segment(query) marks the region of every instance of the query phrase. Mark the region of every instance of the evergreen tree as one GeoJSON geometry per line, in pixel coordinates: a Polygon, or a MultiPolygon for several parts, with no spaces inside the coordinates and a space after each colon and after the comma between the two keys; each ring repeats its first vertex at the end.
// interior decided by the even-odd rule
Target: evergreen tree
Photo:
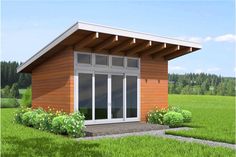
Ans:
{"type": "Polygon", "coordinates": [[[11,96],[15,98],[19,98],[20,95],[18,85],[17,83],[14,83],[11,88],[10,90],[11,96]]]}

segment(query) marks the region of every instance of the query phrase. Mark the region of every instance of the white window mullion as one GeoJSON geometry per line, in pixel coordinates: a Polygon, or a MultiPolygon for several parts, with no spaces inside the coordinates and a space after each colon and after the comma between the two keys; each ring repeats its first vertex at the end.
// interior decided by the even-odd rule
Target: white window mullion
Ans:
{"type": "Polygon", "coordinates": [[[111,115],[111,93],[112,95],[111,89],[112,91],[111,86],[111,74],[108,74],[108,118],[110,121],[112,116],[111,115]]]}
{"type": "Polygon", "coordinates": [[[123,84],[123,115],[124,121],[125,121],[127,117],[126,114],[126,76],[124,73],[123,84]]]}
{"type": "Polygon", "coordinates": [[[95,118],[95,75],[93,72],[92,81],[92,119],[94,122],[95,118]]]}
{"type": "Polygon", "coordinates": [[[140,100],[141,102],[141,98],[140,83],[140,74],[137,78],[137,117],[139,121],[140,119],[141,115],[140,108],[141,110],[140,100]]]}

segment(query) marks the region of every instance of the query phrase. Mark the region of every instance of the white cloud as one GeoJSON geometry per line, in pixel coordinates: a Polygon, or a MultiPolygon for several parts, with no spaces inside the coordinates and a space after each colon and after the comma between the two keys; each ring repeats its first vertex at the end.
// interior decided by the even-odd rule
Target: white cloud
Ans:
{"type": "Polygon", "coordinates": [[[236,35],[230,34],[226,34],[224,35],[215,37],[215,39],[214,40],[218,42],[236,42],[236,35]]]}
{"type": "Polygon", "coordinates": [[[175,73],[182,74],[186,73],[186,69],[187,70],[185,67],[179,66],[171,66],[171,64],[168,68],[168,72],[171,73],[175,73]]]}
{"type": "Polygon", "coordinates": [[[178,37],[179,39],[184,40],[188,40],[188,41],[201,43],[213,41],[214,42],[236,42],[236,35],[234,34],[223,34],[225,35],[215,36],[199,37],[178,37]]]}
{"type": "Polygon", "coordinates": [[[203,70],[201,69],[195,69],[195,71],[193,72],[198,73],[203,73],[203,70]]]}
{"type": "Polygon", "coordinates": [[[170,71],[171,70],[175,70],[180,71],[186,70],[186,68],[179,66],[169,66],[170,71]]]}
{"type": "Polygon", "coordinates": [[[207,72],[212,73],[220,71],[221,69],[217,67],[211,67],[213,68],[209,68],[208,67],[207,72]]]}

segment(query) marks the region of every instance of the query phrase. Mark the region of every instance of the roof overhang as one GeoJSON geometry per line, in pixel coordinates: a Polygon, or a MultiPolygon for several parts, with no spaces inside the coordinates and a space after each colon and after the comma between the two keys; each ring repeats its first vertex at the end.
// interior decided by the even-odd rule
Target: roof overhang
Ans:
{"type": "Polygon", "coordinates": [[[180,40],[171,38],[156,36],[144,33],[135,32],[122,29],[113,28],[106,26],[85,23],[83,22],[77,22],[54,40],[29,59],[24,63],[17,68],[17,72],[23,72],[30,73],[33,68],[58,51],[64,48],[71,46],[76,50],[80,50],[87,49],[93,52],[97,52],[129,56],[138,56],[136,57],[148,56],[148,55],[155,59],[155,58],[162,57],[166,59],[166,60],[170,60],[175,58],[197,50],[201,49],[201,45],[198,43],[180,40]]]}

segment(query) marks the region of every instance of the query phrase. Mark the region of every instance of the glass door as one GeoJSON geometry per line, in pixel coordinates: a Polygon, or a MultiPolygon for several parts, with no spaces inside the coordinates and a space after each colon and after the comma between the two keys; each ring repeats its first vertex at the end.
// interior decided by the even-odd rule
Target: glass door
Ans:
{"type": "Polygon", "coordinates": [[[108,117],[108,75],[106,74],[95,74],[95,120],[103,119],[107,119],[108,117]]]}
{"type": "Polygon", "coordinates": [[[79,111],[84,114],[85,118],[85,120],[92,120],[92,74],[84,73],[80,73],[78,74],[79,82],[78,87],[79,85],[78,91],[79,107],[79,111]]]}
{"type": "Polygon", "coordinates": [[[133,120],[137,120],[138,116],[138,76],[133,75],[126,75],[121,73],[119,74],[99,73],[97,72],[92,74],[90,73],[79,73],[78,76],[79,81],[78,82],[78,96],[79,108],[78,106],[79,111],[85,115],[85,120],[91,124],[100,123],[107,123],[129,121],[133,120]]]}
{"type": "Polygon", "coordinates": [[[123,91],[123,75],[111,75],[111,117],[112,119],[123,118],[124,114],[123,116],[123,94],[124,96],[123,91]]]}
{"type": "Polygon", "coordinates": [[[137,88],[137,76],[126,76],[126,118],[136,118],[137,116],[137,111],[138,113],[137,106],[137,93],[138,95],[137,88]]]}

